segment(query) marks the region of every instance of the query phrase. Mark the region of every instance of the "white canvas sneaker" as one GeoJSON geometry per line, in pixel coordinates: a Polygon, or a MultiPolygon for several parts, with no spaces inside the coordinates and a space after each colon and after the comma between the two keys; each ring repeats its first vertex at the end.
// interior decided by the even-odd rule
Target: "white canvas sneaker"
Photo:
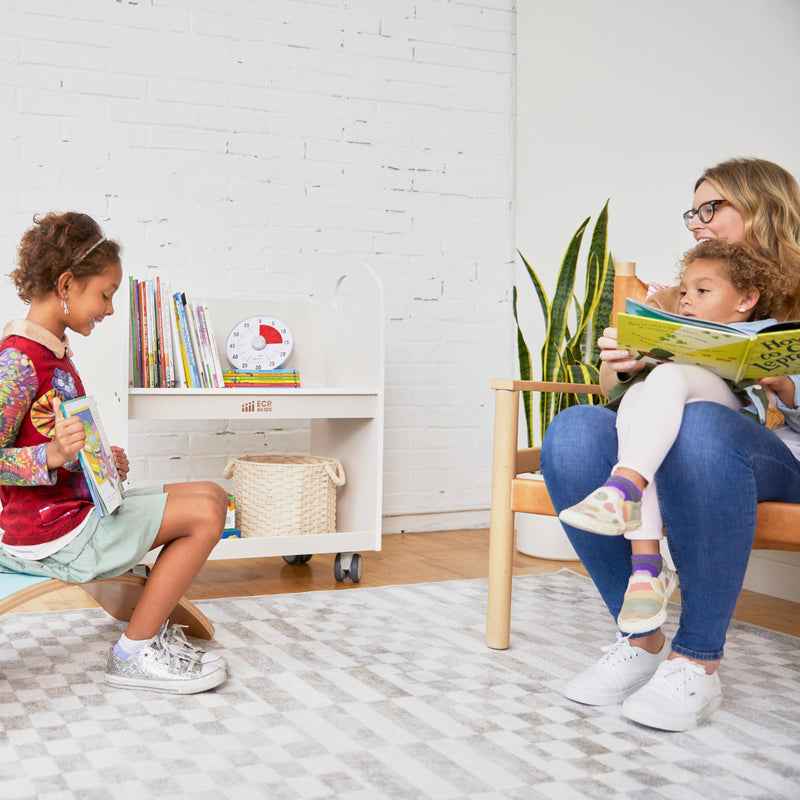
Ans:
{"type": "Polygon", "coordinates": [[[721,684],[717,673],[708,675],[702,665],[684,658],[678,658],[661,663],[651,681],[625,700],[622,706],[623,715],[632,720],[646,726],[666,731],[685,731],[695,728],[720,707],[722,700],[721,684]]]}
{"type": "Polygon", "coordinates": [[[653,676],[661,663],[668,657],[670,650],[666,642],[658,654],[651,654],[641,648],[631,646],[628,638],[617,632],[617,641],[612,645],[602,648],[604,655],[598,662],[583,671],[567,682],[564,693],[567,698],[577,702],[589,705],[613,705],[621,702],[628,696],[647,683],[653,676]]]}

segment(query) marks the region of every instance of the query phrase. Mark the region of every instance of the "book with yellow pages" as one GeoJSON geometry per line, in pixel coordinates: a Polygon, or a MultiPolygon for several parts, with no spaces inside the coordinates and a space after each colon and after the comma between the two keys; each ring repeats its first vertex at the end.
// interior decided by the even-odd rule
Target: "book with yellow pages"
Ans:
{"type": "Polygon", "coordinates": [[[619,349],[628,350],[635,359],[656,364],[666,362],[700,365],[713,371],[723,378],[736,382],[757,380],[762,377],[800,374],[800,321],[795,321],[771,324],[754,333],[743,332],[734,326],[669,313],[628,298],[625,312],[617,315],[617,337],[619,349]]]}
{"type": "Polygon", "coordinates": [[[82,420],[86,436],[86,443],[78,455],[98,516],[102,518],[110,514],[122,503],[122,482],[116,468],[114,457],[104,431],[93,396],[86,396],[63,401],[61,407],[66,417],[77,416],[82,420]]]}

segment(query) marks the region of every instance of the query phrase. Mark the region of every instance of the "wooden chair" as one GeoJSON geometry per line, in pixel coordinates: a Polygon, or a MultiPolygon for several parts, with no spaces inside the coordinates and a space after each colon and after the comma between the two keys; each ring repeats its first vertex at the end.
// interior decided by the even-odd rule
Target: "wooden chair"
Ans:
{"type": "MultiPolygon", "coordinates": [[[[486,643],[490,648],[505,649],[509,647],[515,514],[519,512],[557,516],[544,483],[516,477],[539,469],[540,447],[518,449],[520,393],[524,391],[552,391],[585,394],[600,394],[599,386],[501,379],[491,381],[491,387],[495,392],[495,406],[491,503],[487,625],[486,643]]],[[[758,504],[757,521],[754,549],[800,551],[800,504],[766,502],[758,504]]],[[[644,300],[648,286],[636,278],[633,262],[621,262],[616,265],[614,297],[614,314],[623,309],[627,297],[644,300]]]]}
{"type": "MultiPolygon", "coordinates": [[[[121,621],[129,621],[147,579],[138,575],[127,573],[117,577],[80,584],[80,588],[96,601],[110,616],[121,621]]],[[[0,614],[14,612],[24,604],[42,596],[62,589],[70,584],[54,579],[19,573],[0,573],[0,614]]],[[[182,598],[169,617],[170,624],[186,625],[186,633],[191,636],[207,640],[213,638],[214,626],[200,610],[186,598],[182,598]]]]}

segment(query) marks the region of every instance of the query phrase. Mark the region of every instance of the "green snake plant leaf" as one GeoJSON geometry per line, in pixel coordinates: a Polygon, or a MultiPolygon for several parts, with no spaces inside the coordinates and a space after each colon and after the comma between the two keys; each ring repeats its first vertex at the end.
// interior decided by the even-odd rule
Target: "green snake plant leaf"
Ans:
{"type": "Polygon", "coordinates": [[[545,325],[549,321],[550,315],[550,305],[545,291],[538,276],[535,271],[523,255],[518,249],[518,253],[525,267],[529,278],[533,286],[540,304],[545,325]]]}
{"type": "MultiPolygon", "coordinates": [[[[532,364],[529,350],[523,336],[519,323],[517,305],[518,299],[517,286],[513,287],[513,312],[517,330],[517,344],[520,376],[521,380],[532,380],[532,364]]],[[[528,447],[533,447],[533,439],[532,435],[533,425],[533,420],[532,397],[530,392],[522,392],[522,399],[526,422],[526,429],[528,433],[528,447]]]]}
{"type": "MultiPolygon", "coordinates": [[[[613,295],[614,265],[607,248],[608,200],[595,223],[586,260],[585,293],[582,301],[574,295],[578,261],[584,235],[590,220],[586,219],[572,237],[561,263],[552,300],[550,302],[538,276],[523,254],[519,253],[539,302],[545,327],[544,341],[541,350],[542,380],[595,384],[599,382],[599,351],[596,345],[597,334],[610,324],[613,295]],[[574,329],[569,319],[571,310],[575,321],[574,329]]],[[[559,411],[571,405],[604,403],[605,399],[596,395],[565,394],[544,392],[540,394],[539,411],[540,431],[542,439],[550,422],[559,411]]],[[[528,380],[532,375],[532,359],[519,325],[516,286],[514,296],[514,315],[517,326],[517,343],[521,377],[528,380]]],[[[533,445],[533,425],[530,392],[523,392],[529,446],[533,445]]]]}

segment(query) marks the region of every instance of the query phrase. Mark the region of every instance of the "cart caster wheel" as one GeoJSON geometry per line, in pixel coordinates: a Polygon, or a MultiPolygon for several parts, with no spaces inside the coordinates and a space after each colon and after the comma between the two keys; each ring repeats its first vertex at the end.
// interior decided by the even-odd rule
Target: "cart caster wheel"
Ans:
{"type": "Polygon", "coordinates": [[[360,582],[362,573],[362,560],[360,554],[348,553],[338,553],[335,558],[334,563],[334,577],[338,583],[349,577],[355,583],[360,582]]]}
{"type": "Polygon", "coordinates": [[[306,563],[311,559],[312,555],[310,554],[301,555],[283,556],[283,560],[288,564],[293,565],[298,564],[302,564],[306,563]]]}
{"type": "Polygon", "coordinates": [[[349,571],[343,569],[341,561],[341,553],[339,553],[335,556],[334,567],[334,576],[336,581],[339,582],[343,581],[349,571]]]}
{"type": "Polygon", "coordinates": [[[351,580],[355,583],[359,583],[362,575],[362,559],[360,554],[353,554],[349,572],[351,580]]]}

